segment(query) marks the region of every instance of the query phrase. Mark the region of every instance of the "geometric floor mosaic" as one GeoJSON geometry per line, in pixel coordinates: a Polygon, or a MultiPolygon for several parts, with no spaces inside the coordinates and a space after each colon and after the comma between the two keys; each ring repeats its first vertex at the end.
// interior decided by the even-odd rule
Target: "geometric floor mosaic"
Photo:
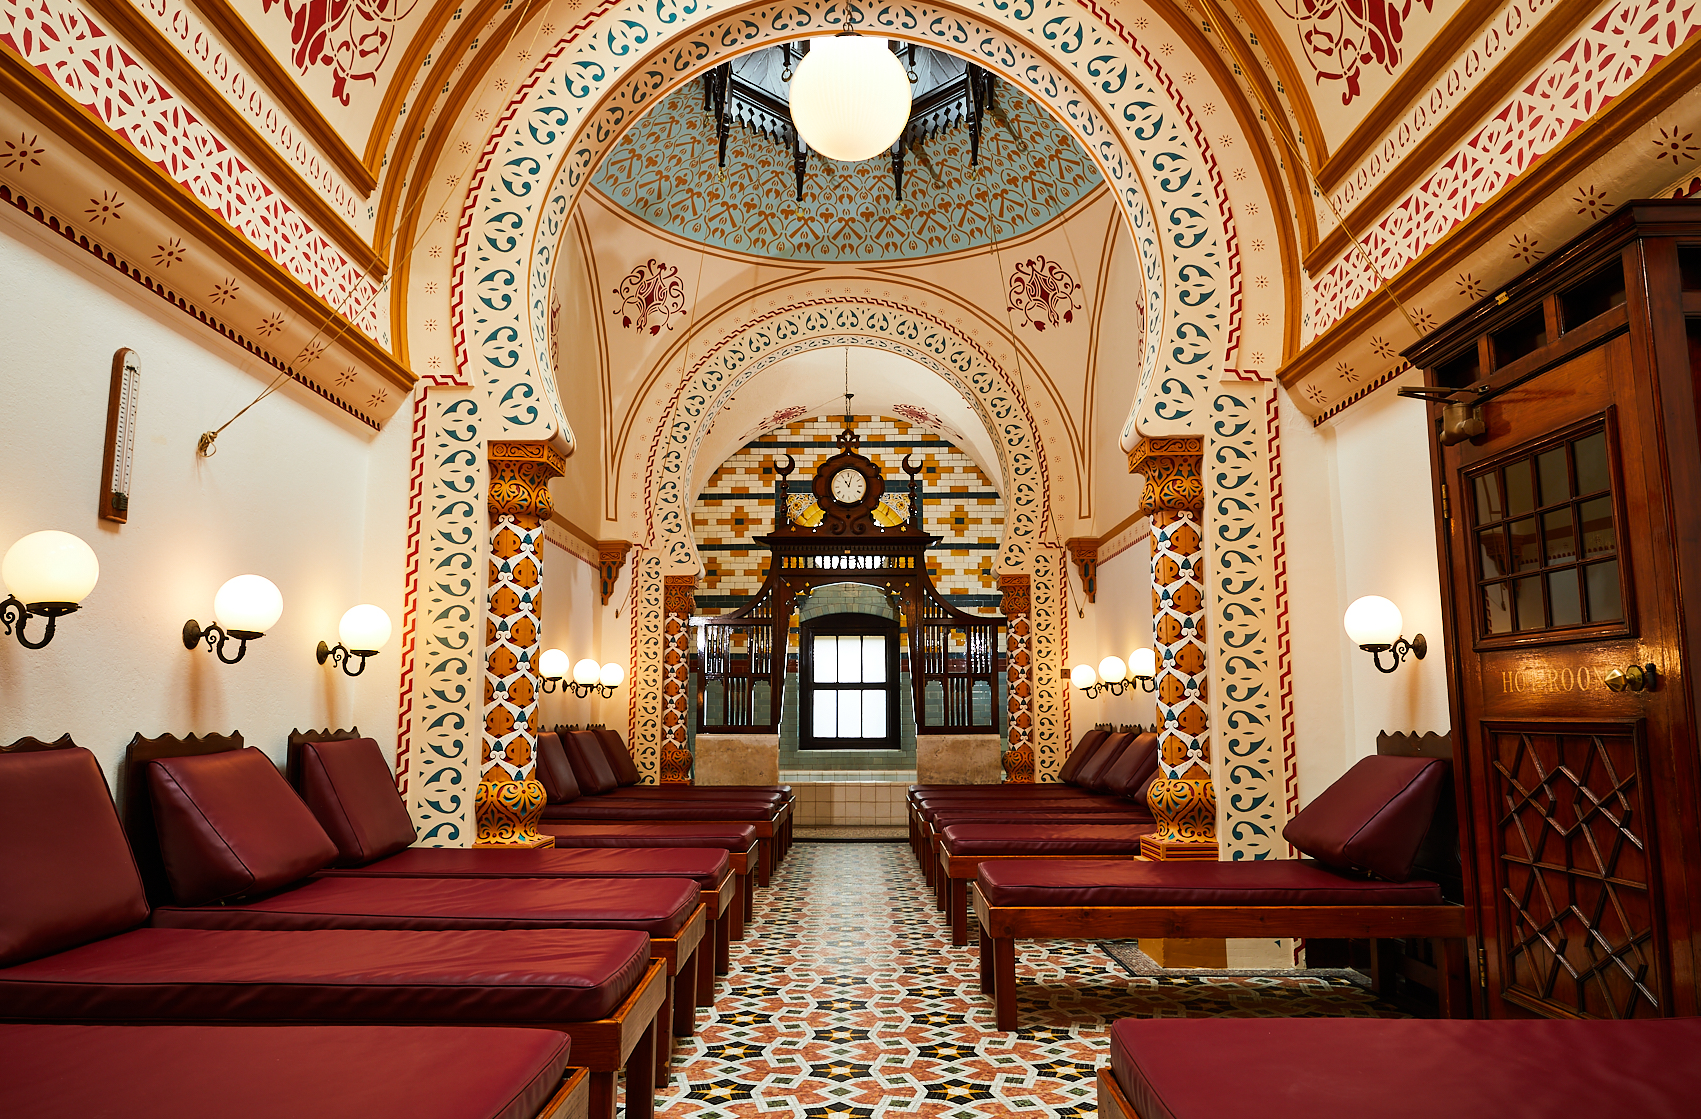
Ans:
{"type": "Polygon", "coordinates": [[[662,1119],[725,1119],[760,1116],[806,1119],[990,1119],[1009,1116],[1094,1116],[1096,1069],[1107,1062],[1107,1025],[1120,1017],[1402,1016],[1346,981],[1303,977],[1133,977],[1090,941],[1028,944],[1018,963],[1022,1029],[1011,1034],[994,1030],[990,1003],[979,993],[976,949],[954,948],[906,843],[808,843],[795,846],[771,889],[757,893],[756,922],[745,941],[732,944],[732,974],[721,981],[714,1013],[699,1012],[697,1037],[676,1047],[670,1080],[656,1102],[662,1119]]]}

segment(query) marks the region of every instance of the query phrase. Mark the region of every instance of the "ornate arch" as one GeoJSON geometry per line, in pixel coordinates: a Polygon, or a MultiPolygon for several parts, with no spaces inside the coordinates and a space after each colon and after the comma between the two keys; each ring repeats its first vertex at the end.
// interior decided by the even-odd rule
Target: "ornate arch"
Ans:
{"type": "MultiPolygon", "coordinates": [[[[951,384],[977,412],[999,448],[1006,489],[1005,537],[1000,552],[1000,574],[1025,576],[1034,588],[1023,649],[1036,660],[1043,649],[1048,664],[1061,660],[1066,633],[1061,542],[1051,530],[1049,468],[1028,399],[1000,361],[968,331],[939,313],[912,306],[891,294],[813,293],[775,299],[776,306],[747,318],[732,312],[695,328],[695,337],[711,339],[680,377],[651,389],[660,413],[646,447],[636,448],[612,468],[628,472],[643,467],[648,524],[634,571],[631,652],[633,746],[646,772],[661,773],[683,744],[685,693],[676,674],[687,650],[679,603],[668,607],[668,578],[689,580],[699,567],[688,517],[695,455],[720,408],[750,379],[784,359],[812,349],[853,345],[880,348],[911,358],[951,384]]],[[[1030,747],[1040,775],[1056,770],[1069,740],[1068,707],[1061,679],[1035,678],[1023,708],[1027,721],[1013,745],[1030,747]]]]}

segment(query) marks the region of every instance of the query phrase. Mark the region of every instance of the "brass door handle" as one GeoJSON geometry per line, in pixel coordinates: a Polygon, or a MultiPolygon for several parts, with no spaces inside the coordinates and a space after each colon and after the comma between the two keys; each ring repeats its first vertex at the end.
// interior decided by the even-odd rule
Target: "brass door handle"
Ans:
{"type": "Polygon", "coordinates": [[[1633,691],[1638,692],[1654,690],[1658,676],[1655,664],[1647,664],[1633,664],[1624,668],[1616,668],[1610,671],[1604,676],[1603,681],[1608,688],[1614,692],[1633,691]]]}

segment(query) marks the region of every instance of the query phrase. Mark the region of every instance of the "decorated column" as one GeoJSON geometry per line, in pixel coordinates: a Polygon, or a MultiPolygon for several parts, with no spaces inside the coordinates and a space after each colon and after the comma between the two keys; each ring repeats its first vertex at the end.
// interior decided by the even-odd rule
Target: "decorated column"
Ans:
{"type": "Polygon", "coordinates": [[[665,576],[662,687],[662,735],[659,779],[661,783],[691,784],[693,758],[688,747],[689,664],[691,635],[690,618],[695,611],[694,595],[696,575],[665,576]]]}
{"type": "Polygon", "coordinates": [[[1215,793],[1211,773],[1204,634],[1202,440],[1198,437],[1154,437],[1142,439],[1129,454],[1129,470],[1145,477],[1139,513],[1151,517],[1154,638],[1158,657],[1156,698],[1160,740],[1158,778],[1152,784],[1149,797],[1157,829],[1142,839],[1142,855],[1155,860],[1217,860],[1215,793]]]}
{"type": "Polygon", "coordinates": [[[1026,574],[1008,574],[999,576],[999,588],[1003,595],[1001,609],[1007,620],[1006,637],[1008,704],[1008,749],[1003,756],[1003,766],[1009,781],[1016,783],[1033,783],[1036,779],[1036,760],[1033,743],[1032,688],[1030,679],[1031,661],[1031,600],[1030,577],[1026,574]]]}
{"type": "Polygon", "coordinates": [[[564,457],[547,442],[492,442],[489,446],[490,559],[486,603],[484,729],[480,783],[475,801],[478,847],[542,847],[553,842],[535,830],[545,802],[545,790],[535,776],[536,716],[539,690],[535,664],[540,648],[543,571],[542,559],[543,527],[551,510],[548,481],[564,472],[564,457]]]}

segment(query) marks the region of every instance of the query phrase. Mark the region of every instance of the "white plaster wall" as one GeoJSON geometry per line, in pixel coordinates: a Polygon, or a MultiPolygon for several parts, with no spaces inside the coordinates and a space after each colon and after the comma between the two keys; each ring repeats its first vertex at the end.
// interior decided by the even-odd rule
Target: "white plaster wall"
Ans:
{"type": "Polygon", "coordinates": [[[8,428],[0,452],[0,550],[30,531],[52,527],[77,534],[92,546],[101,562],[101,579],[81,611],[61,620],[59,634],[48,648],[33,652],[0,637],[0,740],[68,734],[95,753],[111,779],[131,735],[241,730],[248,742],[280,760],[291,728],[353,723],[394,749],[409,413],[404,407],[381,437],[295,386],[287,386],[234,423],[220,438],[216,458],[197,458],[198,435],[226,421],[262,389],[273,371],[117,274],[8,213],[0,225],[0,314],[10,344],[0,377],[8,428]],[[235,665],[220,664],[203,647],[186,651],[179,635],[185,619],[211,620],[212,597],[223,580],[247,571],[265,575],[280,586],[285,604],[281,621],[235,665]],[[143,376],[129,524],[98,520],[97,499],[113,353],[122,346],[138,351],[143,376]],[[360,601],[375,601],[391,613],[398,633],[362,677],[352,680],[314,663],[315,643],[334,638],[341,613],[360,601]]]}
{"type": "MultiPolygon", "coordinates": [[[[1133,648],[1152,648],[1150,545],[1148,537],[1137,542],[1098,567],[1096,602],[1085,605],[1085,618],[1071,617],[1068,662],[1063,671],[1080,662],[1095,666],[1104,656],[1115,655],[1126,660],[1133,648]]],[[[1089,701],[1081,691],[1071,688],[1071,723],[1076,739],[1097,723],[1152,725],[1156,720],[1154,695],[1129,688],[1121,697],[1103,693],[1089,701]]]]}
{"type": "Polygon", "coordinates": [[[1308,801],[1357,759],[1374,753],[1378,731],[1448,732],[1450,724],[1426,416],[1422,403],[1397,397],[1397,384],[1422,382],[1415,371],[1384,387],[1317,430],[1283,395],[1282,416],[1296,721],[1302,801],[1308,801]],[[1409,659],[1392,675],[1376,671],[1369,655],[1350,645],[1341,623],[1346,607],[1359,597],[1375,594],[1393,600],[1402,610],[1407,638],[1422,632],[1432,644],[1426,660],[1409,659]]]}
{"type": "MultiPolygon", "coordinates": [[[[543,648],[559,648],[567,653],[570,664],[590,656],[600,664],[613,661],[629,668],[627,650],[618,644],[605,642],[597,570],[560,546],[549,543],[544,554],[543,648]]],[[[584,699],[574,697],[570,690],[541,695],[542,731],[560,724],[606,723],[627,736],[627,698],[630,690],[624,685],[609,699],[596,694],[584,699]]]]}

